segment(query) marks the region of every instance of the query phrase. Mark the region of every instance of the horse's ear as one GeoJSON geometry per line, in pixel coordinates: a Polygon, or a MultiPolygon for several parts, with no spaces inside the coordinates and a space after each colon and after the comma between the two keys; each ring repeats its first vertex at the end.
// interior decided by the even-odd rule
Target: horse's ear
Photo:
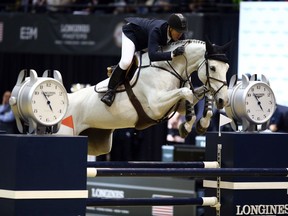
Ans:
{"type": "Polygon", "coordinates": [[[209,53],[225,53],[229,50],[231,45],[234,41],[233,39],[227,43],[221,46],[213,44],[212,44],[207,35],[205,36],[206,46],[206,51],[209,53]]]}
{"type": "Polygon", "coordinates": [[[222,49],[223,53],[226,53],[230,48],[230,47],[234,41],[233,42],[233,38],[232,40],[225,44],[221,46],[221,51],[222,49]]]}
{"type": "Polygon", "coordinates": [[[225,53],[228,49],[231,43],[231,42],[228,43],[222,46],[217,46],[219,45],[212,44],[208,38],[207,36],[206,39],[206,49],[205,58],[208,59],[212,59],[225,62],[228,63],[228,59],[225,53]]]}
{"type": "Polygon", "coordinates": [[[214,50],[213,45],[209,39],[207,35],[205,36],[206,40],[205,38],[206,49],[207,53],[213,53],[214,50]]]}

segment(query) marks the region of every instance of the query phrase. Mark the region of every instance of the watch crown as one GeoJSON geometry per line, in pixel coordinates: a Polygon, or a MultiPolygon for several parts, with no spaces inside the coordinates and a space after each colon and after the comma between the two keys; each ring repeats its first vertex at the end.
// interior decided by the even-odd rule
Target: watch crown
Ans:
{"type": "Polygon", "coordinates": [[[17,101],[16,97],[12,96],[11,98],[10,96],[9,102],[10,106],[11,106],[15,105],[17,101]]]}

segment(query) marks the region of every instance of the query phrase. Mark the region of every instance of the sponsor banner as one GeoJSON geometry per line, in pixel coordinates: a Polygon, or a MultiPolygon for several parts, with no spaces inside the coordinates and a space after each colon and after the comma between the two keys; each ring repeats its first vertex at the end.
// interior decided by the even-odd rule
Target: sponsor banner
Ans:
{"type": "MultiPolygon", "coordinates": [[[[124,18],[128,15],[91,15],[54,14],[0,14],[0,52],[25,53],[57,54],[92,55],[120,56],[121,51],[121,37],[124,18]]],[[[189,21],[190,30],[187,34],[187,38],[191,38],[202,34],[202,29],[201,24],[203,20],[199,16],[193,18],[194,15],[189,15],[188,18],[192,22],[189,21]]],[[[156,18],[167,19],[167,15],[163,17],[156,18]]]]}
{"type": "Polygon", "coordinates": [[[288,204],[284,204],[270,205],[265,204],[251,205],[248,204],[244,205],[236,205],[236,215],[267,215],[288,215],[288,204]]]}
{"type": "MultiPolygon", "coordinates": [[[[205,196],[211,196],[215,195],[216,191],[221,195],[221,215],[228,216],[248,215],[259,216],[266,216],[287,215],[288,199],[287,192],[288,184],[287,177],[260,177],[256,175],[252,175],[248,177],[243,177],[239,176],[235,177],[223,177],[219,180],[210,178],[203,181],[203,185],[205,189],[205,196]]],[[[282,167],[286,168],[288,163],[287,153],[288,149],[287,142],[287,133],[249,133],[227,132],[223,132],[220,138],[216,132],[206,133],[206,149],[205,160],[210,161],[215,160],[221,154],[221,168],[277,168],[282,167]],[[219,147],[221,143],[221,150],[219,147]]],[[[215,215],[215,209],[205,207],[205,215],[215,215]]]]}
{"type": "MultiPolygon", "coordinates": [[[[150,178],[148,182],[146,177],[135,177],[137,178],[125,177],[118,178],[112,177],[103,177],[99,178],[88,178],[87,186],[89,197],[106,199],[104,198],[138,198],[181,197],[196,197],[195,186],[195,181],[191,179],[174,178],[164,177],[150,178]]],[[[96,207],[90,206],[86,208],[87,215],[91,215],[114,216],[118,215],[145,216],[149,215],[154,216],[180,216],[187,215],[188,211],[190,216],[196,216],[196,207],[193,205],[186,205],[184,206],[94,206],[96,207]]]]}
{"type": "Polygon", "coordinates": [[[120,49],[114,41],[113,32],[115,27],[119,24],[117,19],[111,19],[107,22],[107,17],[103,16],[91,16],[55,15],[21,14],[15,14],[9,16],[1,15],[0,20],[0,51],[7,52],[23,53],[60,54],[96,54],[111,55],[120,54],[120,49]]]}

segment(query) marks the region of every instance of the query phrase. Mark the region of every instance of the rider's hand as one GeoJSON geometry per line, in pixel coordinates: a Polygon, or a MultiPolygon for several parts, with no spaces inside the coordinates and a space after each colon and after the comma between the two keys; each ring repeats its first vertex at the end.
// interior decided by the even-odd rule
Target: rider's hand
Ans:
{"type": "Polygon", "coordinates": [[[185,50],[185,47],[184,46],[181,46],[177,47],[172,53],[174,58],[175,57],[180,55],[184,55],[183,54],[185,50]]]}

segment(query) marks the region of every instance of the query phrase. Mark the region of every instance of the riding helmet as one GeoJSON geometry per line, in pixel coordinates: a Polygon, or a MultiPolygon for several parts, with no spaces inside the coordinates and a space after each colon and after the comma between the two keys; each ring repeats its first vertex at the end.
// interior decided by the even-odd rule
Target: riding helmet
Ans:
{"type": "Polygon", "coordinates": [[[168,23],[170,27],[174,29],[178,32],[182,33],[187,31],[188,27],[187,25],[187,21],[185,17],[181,14],[179,13],[175,13],[171,15],[170,16],[168,20],[168,23]]]}

